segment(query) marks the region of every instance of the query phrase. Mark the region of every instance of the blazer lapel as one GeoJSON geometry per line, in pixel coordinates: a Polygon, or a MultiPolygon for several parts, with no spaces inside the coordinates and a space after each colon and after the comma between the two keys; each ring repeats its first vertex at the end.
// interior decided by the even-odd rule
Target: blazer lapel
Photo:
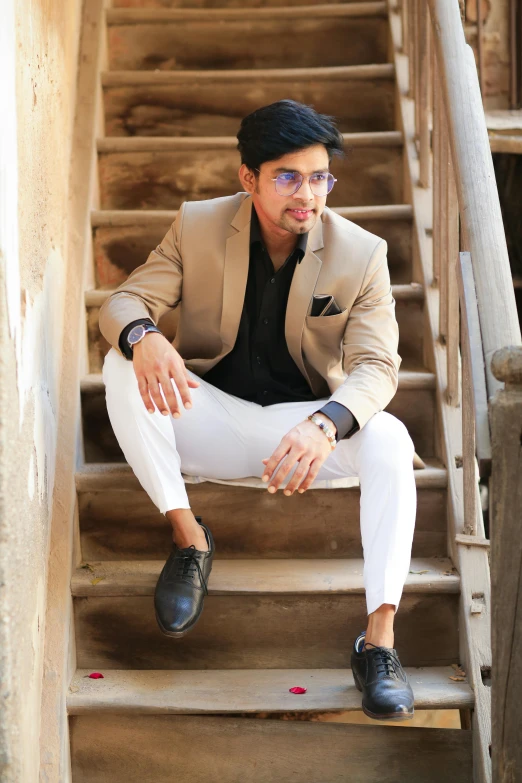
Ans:
{"type": "Polygon", "coordinates": [[[250,246],[250,227],[252,204],[251,196],[246,196],[231,222],[231,226],[236,229],[235,233],[227,239],[225,253],[223,291],[223,305],[220,328],[220,333],[224,349],[233,348],[237,335],[245,297],[248,274],[250,246]]]}
{"type": "Polygon", "coordinates": [[[303,362],[301,344],[305,320],[321,268],[323,260],[314,252],[320,250],[324,247],[323,238],[322,222],[320,218],[309,233],[306,252],[300,264],[296,264],[288,298],[285,323],[285,334],[289,352],[298,367],[306,378],[309,378],[303,362]]]}

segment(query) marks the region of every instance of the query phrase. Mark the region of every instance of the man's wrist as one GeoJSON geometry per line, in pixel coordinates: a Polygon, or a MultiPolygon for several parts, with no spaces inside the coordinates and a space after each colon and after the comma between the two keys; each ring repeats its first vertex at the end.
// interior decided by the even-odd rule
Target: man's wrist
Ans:
{"type": "Polygon", "coordinates": [[[317,413],[316,411],[315,416],[326,423],[332,430],[336,435],[337,433],[337,428],[335,424],[326,414],[318,412],[317,413]]]}

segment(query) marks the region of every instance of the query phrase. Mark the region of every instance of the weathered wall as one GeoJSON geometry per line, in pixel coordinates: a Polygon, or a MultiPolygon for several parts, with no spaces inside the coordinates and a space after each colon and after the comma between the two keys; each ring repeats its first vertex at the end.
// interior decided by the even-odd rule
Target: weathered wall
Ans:
{"type": "MultiPolygon", "coordinates": [[[[482,31],[483,61],[483,75],[484,79],[483,90],[484,106],[486,110],[503,109],[509,108],[510,73],[510,39],[509,0],[481,0],[483,26],[482,31]]],[[[466,0],[465,6],[466,36],[468,43],[473,47],[478,68],[477,23],[477,0],[466,0]]]]}
{"type": "Polygon", "coordinates": [[[57,442],[57,423],[62,351],[67,236],[68,192],[72,125],[74,113],[81,0],[3,0],[0,33],[0,59],[3,101],[0,129],[0,247],[1,261],[0,296],[0,674],[0,777],[3,782],[34,783],[38,780],[41,688],[45,625],[46,571],[48,554],[57,442]]]}

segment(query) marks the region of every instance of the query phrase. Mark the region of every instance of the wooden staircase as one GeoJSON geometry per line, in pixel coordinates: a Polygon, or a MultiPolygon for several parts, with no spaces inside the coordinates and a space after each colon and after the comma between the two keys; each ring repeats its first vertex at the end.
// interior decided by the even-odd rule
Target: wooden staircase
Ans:
{"type": "MultiPolygon", "coordinates": [[[[97,146],[97,199],[92,214],[93,265],[86,294],[88,366],[82,382],[83,455],[76,476],[78,519],[73,590],[76,667],[67,695],[73,783],[237,783],[338,783],[440,783],[444,778],[456,783],[473,780],[471,715],[476,699],[468,681],[454,678],[456,664],[462,664],[461,584],[448,521],[450,487],[443,443],[444,439],[423,268],[415,252],[414,211],[393,31],[399,17],[383,1],[310,4],[303,0],[230,0],[224,9],[218,0],[117,0],[101,16],[102,28],[85,32],[106,42],[105,63],[98,76],[103,109],[97,146]],[[186,477],[191,506],[210,527],[216,542],[216,558],[201,621],[188,636],[176,641],[162,636],[156,624],[152,599],[155,583],[170,546],[170,530],[125,462],[107,419],[101,369],[108,347],[98,330],[98,311],[104,300],[163,238],[182,201],[217,197],[238,192],[236,134],[241,118],[258,107],[289,96],[336,117],[350,153],[331,167],[339,182],[328,199],[328,206],[388,241],[388,258],[400,332],[399,390],[387,409],[406,424],[424,465],[415,471],[418,505],[411,569],[396,618],[395,644],[414,691],[417,710],[461,709],[462,729],[421,728],[409,725],[352,725],[335,721],[343,712],[362,708],[349,666],[353,639],[366,625],[358,482],[353,479],[290,497],[270,496],[259,479],[217,483],[186,477]],[[294,685],[306,686],[307,694],[296,696],[288,691],[294,685]],[[104,679],[88,678],[96,670],[104,679]]],[[[167,336],[175,336],[176,312],[159,322],[167,336]]]]}

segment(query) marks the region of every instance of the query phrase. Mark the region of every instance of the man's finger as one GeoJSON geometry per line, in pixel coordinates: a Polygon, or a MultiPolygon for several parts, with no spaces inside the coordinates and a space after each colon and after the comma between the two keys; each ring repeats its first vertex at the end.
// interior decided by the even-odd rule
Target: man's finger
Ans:
{"type": "Polygon", "coordinates": [[[323,460],[316,458],[311,464],[307,475],[301,485],[298,489],[299,493],[302,493],[308,489],[311,485],[317,476],[323,463],[323,460]]]}
{"type": "Polygon", "coordinates": [[[293,467],[296,462],[302,455],[298,450],[292,449],[286,457],[273,479],[268,486],[269,491],[277,491],[283,481],[293,467]]]}
{"type": "Polygon", "coordinates": [[[166,375],[160,375],[158,379],[168,407],[166,411],[168,413],[170,409],[171,414],[177,418],[180,417],[178,401],[174,391],[170,377],[166,375]]]}
{"type": "Polygon", "coordinates": [[[150,397],[148,386],[147,382],[145,378],[138,378],[138,387],[140,395],[149,413],[154,413],[155,409],[150,397]]]}
{"type": "Polygon", "coordinates": [[[159,385],[156,379],[148,380],[148,385],[149,393],[152,399],[156,405],[158,410],[164,415],[168,415],[169,411],[167,404],[163,398],[161,392],[159,385]]]}
{"type": "Polygon", "coordinates": [[[311,463],[311,458],[303,456],[299,462],[297,467],[290,481],[284,489],[284,494],[289,496],[293,494],[294,492],[300,485],[308,473],[309,467],[311,463]]]}

